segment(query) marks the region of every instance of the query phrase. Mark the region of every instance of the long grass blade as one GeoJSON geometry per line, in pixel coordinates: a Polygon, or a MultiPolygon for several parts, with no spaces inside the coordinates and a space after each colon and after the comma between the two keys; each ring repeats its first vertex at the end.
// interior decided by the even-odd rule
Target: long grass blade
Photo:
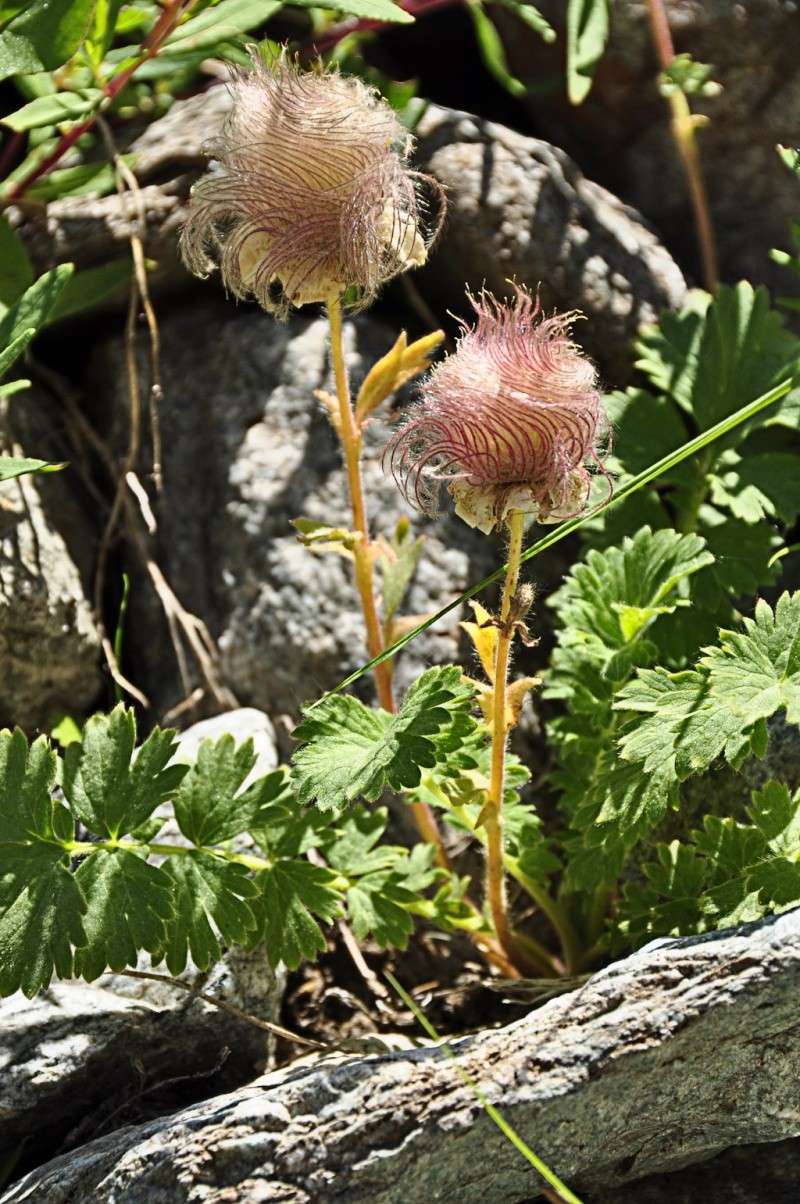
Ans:
{"type": "Polygon", "coordinates": [[[526,1159],[536,1171],[554,1190],[558,1199],[568,1204],[581,1204],[580,1200],[530,1148],[497,1109],[488,1100],[478,1085],[459,1062],[457,1056],[447,1042],[441,1038],[435,1028],[412,998],[390,972],[386,971],[385,976],[404,1003],[412,1012],[420,1025],[431,1038],[440,1043],[440,1048],[453,1063],[461,1079],[473,1093],[489,1116],[509,1141],[526,1159]]]}

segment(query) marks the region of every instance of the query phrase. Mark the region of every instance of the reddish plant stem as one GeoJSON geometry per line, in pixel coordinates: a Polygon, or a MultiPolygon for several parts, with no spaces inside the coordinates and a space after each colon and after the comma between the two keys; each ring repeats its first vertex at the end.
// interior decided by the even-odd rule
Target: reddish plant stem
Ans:
{"type": "MultiPolygon", "coordinates": [[[[106,106],[113,101],[143,64],[157,55],[183,15],[191,9],[196,0],[168,0],[161,14],[142,45],[140,55],[137,61],[110,79],[103,87],[104,99],[106,106]]],[[[49,173],[75,143],[93,127],[99,115],[99,109],[63,134],[54,149],[13,188],[6,199],[7,204],[19,201],[31,185],[49,173]]]]}
{"type": "MultiPolygon", "coordinates": [[[[695,223],[705,286],[712,293],[718,284],[718,272],[715,239],[695,135],[696,118],[692,115],[686,95],[679,89],[675,89],[668,98],[672,114],[671,122],[674,139],[686,174],[695,223]]],[[[663,0],[647,0],[653,42],[662,71],[667,71],[675,57],[675,49],[663,0]]]]}

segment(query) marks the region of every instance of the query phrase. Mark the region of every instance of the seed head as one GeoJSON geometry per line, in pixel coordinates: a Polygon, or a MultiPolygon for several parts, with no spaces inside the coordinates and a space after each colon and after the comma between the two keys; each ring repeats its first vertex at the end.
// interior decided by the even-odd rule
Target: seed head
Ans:
{"type": "Polygon", "coordinates": [[[414,141],[379,94],[358,79],[345,77],[332,70],[303,71],[284,52],[268,64],[252,49],[252,69],[237,71],[230,86],[234,105],[219,138],[208,150],[218,162],[193,189],[189,215],[180,240],[184,260],[192,272],[205,277],[219,263],[224,284],[238,297],[254,296],[265,309],[285,318],[290,306],[330,300],[354,286],[361,304],[369,303],[384,280],[425,261],[429,245],[440,227],[443,208],[439,186],[405,166],[414,141]],[[438,201],[436,218],[427,220],[424,194],[426,187],[438,201]]]}
{"type": "Polygon", "coordinates": [[[606,425],[594,367],[569,337],[575,313],[542,315],[539,300],[515,285],[515,299],[503,304],[487,293],[469,299],[478,317],[475,327],[463,325],[456,352],[435,367],[421,387],[421,399],[387,446],[385,457],[407,500],[429,514],[435,514],[441,485],[446,483],[456,503],[456,512],[468,523],[488,533],[513,509],[534,514],[539,522],[552,523],[576,515],[585,507],[591,483],[586,461],[594,461],[609,480],[598,456],[598,443],[606,425]]]}

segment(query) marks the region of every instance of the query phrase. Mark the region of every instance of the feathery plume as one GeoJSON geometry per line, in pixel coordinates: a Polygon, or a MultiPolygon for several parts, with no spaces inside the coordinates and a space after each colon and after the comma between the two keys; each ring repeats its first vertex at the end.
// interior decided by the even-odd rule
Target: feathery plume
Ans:
{"type": "Polygon", "coordinates": [[[406,163],[414,142],[387,103],[361,80],[320,68],[304,72],[284,51],[269,64],[251,47],[252,69],[236,71],[231,86],[234,106],[217,141],[208,149],[218,162],[193,189],[189,215],[181,237],[182,255],[191,272],[205,277],[219,264],[224,285],[238,297],[255,297],[265,310],[285,318],[291,306],[328,301],[355,287],[361,306],[372,300],[381,284],[396,274],[422,264],[442,221],[442,191],[431,179],[409,170],[406,163]],[[427,218],[426,193],[437,198],[437,214],[431,221],[427,218]]]}
{"type": "Polygon", "coordinates": [[[515,284],[515,299],[503,304],[487,293],[469,298],[478,318],[474,328],[463,324],[456,352],[434,368],[421,388],[421,399],[387,446],[385,458],[408,502],[430,514],[436,513],[441,485],[446,484],[456,503],[456,512],[470,525],[489,533],[512,509],[532,513],[541,524],[576,516],[586,505],[591,483],[586,461],[593,461],[611,482],[598,457],[598,444],[606,425],[594,366],[569,337],[575,313],[542,315],[539,300],[515,284]]]}

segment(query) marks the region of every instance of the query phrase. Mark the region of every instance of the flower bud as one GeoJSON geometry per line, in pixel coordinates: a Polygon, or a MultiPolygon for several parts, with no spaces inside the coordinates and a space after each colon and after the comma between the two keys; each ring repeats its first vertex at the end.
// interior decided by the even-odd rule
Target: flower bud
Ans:
{"type": "Polygon", "coordinates": [[[576,313],[542,315],[538,299],[515,285],[515,299],[503,304],[487,293],[470,300],[478,318],[475,327],[463,326],[456,352],[435,367],[421,387],[421,398],[386,448],[386,459],[408,502],[435,515],[442,483],[447,485],[457,512],[468,524],[488,533],[514,509],[532,514],[540,523],[552,523],[577,515],[586,505],[591,483],[587,462],[593,461],[610,480],[598,457],[598,443],[606,425],[594,366],[568,336],[576,313]]]}
{"type": "Polygon", "coordinates": [[[406,163],[414,142],[386,101],[359,79],[344,77],[334,70],[303,71],[284,52],[268,64],[252,49],[252,69],[237,71],[231,83],[233,107],[217,142],[208,149],[218,162],[193,188],[189,215],[181,237],[182,255],[191,272],[206,277],[218,262],[225,286],[238,297],[255,297],[263,308],[285,318],[290,307],[334,299],[355,288],[360,305],[368,303],[386,279],[424,262],[443,215],[442,193],[434,181],[409,170],[406,163]],[[426,186],[436,197],[438,218],[427,222],[422,191],[426,186]]]}

